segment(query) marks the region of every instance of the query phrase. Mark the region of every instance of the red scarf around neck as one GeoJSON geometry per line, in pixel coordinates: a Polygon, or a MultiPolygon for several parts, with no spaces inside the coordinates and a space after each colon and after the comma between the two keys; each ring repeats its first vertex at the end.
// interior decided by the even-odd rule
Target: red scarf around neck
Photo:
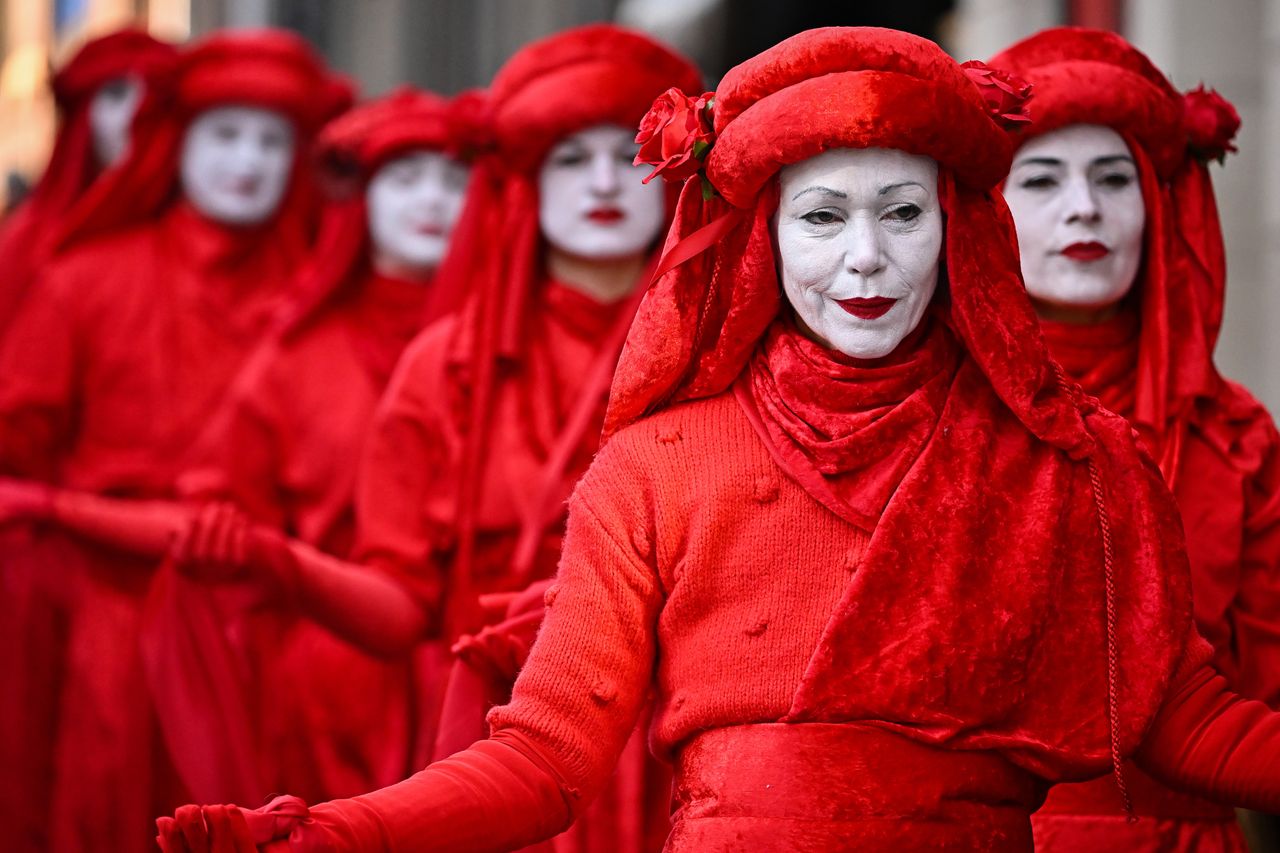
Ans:
{"type": "Polygon", "coordinates": [[[779,320],[769,330],[743,376],[775,450],[785,461],[785,466],[812,481],[812,471],[822,476],[831,492],[823,502],[838,515],[871,532],[902,478],[932,436],[961,355],[957,343],[943,325],[928,318],[888,357],[870,360],[852,359],[804,337],[792,319],[779,320]]]}
{"type": "Polygon", "coordinates": [[[1137,312],[1130,310],[1123,310],[1099,323],[1077,324],[1041,319],[1041,329],[1051,354],[1065,370],[1068,376],[1081,385],[1085,392],[1098,398],[1104,407],[1127,417],[1133,414],[1137,366],[1139,351],[1139,322],[1137,312]]]}

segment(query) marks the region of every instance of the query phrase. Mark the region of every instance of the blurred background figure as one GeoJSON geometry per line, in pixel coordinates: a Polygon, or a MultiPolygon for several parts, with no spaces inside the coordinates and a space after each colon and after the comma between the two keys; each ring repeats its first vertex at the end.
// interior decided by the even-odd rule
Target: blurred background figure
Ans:
{"type": "MultiPolygon", "coordinates": [[[[318,127],[351,102],[349,85],[329,73],[316,53],[293,32],[214,33],[182,51],[165,97],[145,104],[133,126],[144,139],[65,222],[67,250],[39,273],[0,347],[0,469],[19,478],[132,499],[169,496],[232,378],[277,309],[311,243],[315,205],[308,146],[318,127]]],[[[6,544],[0,576],[0,720],[21,722],[0,736],[3,787],[33,791],[35,821],[48,806],[47,840],[54,850],[142,850],[151,846],[147,820],[160,803],[185,796],[162,746],[139,655],[144,606],[153,564],[47,529],[37,529],[24,544],[6,544]]]]}
{"type": "Polygon", "coordinates": [[[0,226],[0,335],[11,320],[34,273],[52,256],[61,226],[98,177],[120,161],[131,144],[131,128],[135,114],[146,94],[172,72],[178,56],[173,46],[137,29],[124,29],[87,42],[52,79],[51,86],[59,115],[57,136],[45,170],[22,204],[0,226]]]}

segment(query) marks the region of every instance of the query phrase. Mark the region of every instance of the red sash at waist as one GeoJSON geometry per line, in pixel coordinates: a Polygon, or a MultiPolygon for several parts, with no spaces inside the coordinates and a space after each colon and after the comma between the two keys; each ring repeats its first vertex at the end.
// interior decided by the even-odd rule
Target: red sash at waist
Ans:
{"type": "Polygon", "coordinates": [[[899,735],[862,724],[758,724],[714,729],[698,735],[682,746],[676,759],[673,828],[666,851],[815,851],[994,850],[1032,850],[1029,816],[1044,795],[1042,782],[993,753],[948,751],[909,740],[899,735]]]}
{"type": "MultiPolygon", "coordinates": [[[[1164,786],[1131,763],[1126,763],[1124,771],[1135,813],[1139,816],[1194,821],[1236,822],[1234,809],[1196,796],[1175,791],[1164,786]]],[[[1124,810],[1113,776],[1109,775],[1086,782],[1064,784],[1053,787],[1038,815],[1124,815],[1124,810]]]]}

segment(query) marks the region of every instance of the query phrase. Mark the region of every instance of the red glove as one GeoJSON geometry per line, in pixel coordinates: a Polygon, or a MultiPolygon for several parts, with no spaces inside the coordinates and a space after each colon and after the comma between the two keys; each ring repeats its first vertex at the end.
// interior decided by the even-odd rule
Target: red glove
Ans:
{"type": "Polygon", "coordinates": [[[158,819],[159,842],[167,853],[251,853],[255,848],[293,853],[387,853],[391,851],[426,850],[478,853],[514,850],[562,832],[574,815],[570,808],[579,801],[546,756],[521,735],[506,730],[395,785],[356,798],[325,803],[309,809],[295,797],[280,797],[261,809],[251,811],[229,806],[184,806],[171,818],[158,819]],[[287,847],[270,844],[287,838],[287,847]]]}
{"type": "Polygon", "coordinates": [[[157,819],[158,842],[164,853],[254,853],[259,849],[285,851],[289,849],[288,840],[291,831],[310,816],[305,803],[297,797],[283,796],[276,798],[262,808],[250,811],[233,805],[184,806],[178,809],[173,818],[163,817],[157,819]]]}
{"type": "Polygon", "coordinates": [[[231,503],[211,502],[203,507],[179,535],[171,550],[171,556],[178,570],[187,577],[206,583],[226,583],[244,579],[246,575],[264,578],[280,593],[290,596],[296,589],[298,565],[285,536],[277,531],[251,523],[247,516],[231,503]]]}
{"type": "Polygon", "coordinates": [[[54,490],[46,484],[40,482],[0,477],[0,524],[18,521],[36,521],[50,518],[53,514],[53,502],[54,490]]]}

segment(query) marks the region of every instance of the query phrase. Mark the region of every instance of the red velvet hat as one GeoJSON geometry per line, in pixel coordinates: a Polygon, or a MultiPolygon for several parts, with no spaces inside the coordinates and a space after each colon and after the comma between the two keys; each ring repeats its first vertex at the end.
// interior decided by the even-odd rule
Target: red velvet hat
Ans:
{"type": "Polygon", "coordinates": [[[1199,398],[1213,396],[1223,384],[1211,358],[1220,327],[1225,293],[1225,250],[1206,161],[1226,156],[1240,120],[1231,104],[1204,88],[1182,95],[1147,57],[1117,34],[1087,29],[1066,27],[1047,30],[1016,44],[991,59],[991,65],[1014,72],[1030,81],[1036,93],[1031,105],[1032,125],[1014,134],[1016,143],[1073,124],[1101,125],[1115,129],[1126,140],[1137,164],[1147,215],[1144,261],[1136,289],[1141,308],[1139,359],[1133,418],[1159,451],[1161,466],[1167,478],[1176,470],[1181,433],[1199,398]]]}
{"type": "Polygon", "coordinates": [[[81,211],[67,223],[59,242],[63,246],[149,219],[163,209],[176,193],[179,155],[186,126],[197,112],[221,105],[252,105],[281,112],[294,121],[298,132],[295,174],[288,193],[274,221],[286,223],[290,242],[305,242],[310,226],[304,223],[314,206],[309,157],[304,156],[319,125],[349,107],[354,91],[346,79],[327,70],[313,50],[300,37],[282,30],[236,30],[217,33],[187,48],[180,56],[172,82],[164,91],[149,92],[135,120],[135,132],[149,144],[133,148],[123,164],[94,186],[81,211]]]}
{"type": "MultiPolygon", "coordinates": [[[[1008,172],[1012,148],[1003,125],[1024,120],[1025,86],[977,63],[960,66],[932,42],[903,32],[877,28],[824,28],[798,34],[729,71],[709,103],[711,129],[696,133],[705,156],[705,186],[692,179],[685,184],[664,261],[631,329],[614,382],[606,430],[607,434],[669,403],[713,395],[726,389],[741,371],[758,340],[782,308],[770,222],[777,205],[777,170],[836,148],[891,148],[933,158],[940,164],[940,195],[947,215],[945,257],[950,287],[939,289],[939,299],[949,300],[948,322],[1005,402],[1034,434],[1072,452],[1085,452],[1088,440],[1075,405],[1052,368],[1021,280],[1012,221],[995,187],[1008,172]]],[[[671,121],[647,117],[641,138],[684,119],[678,106],[671,121]]],[[[669,135],[660,156],[679,157],[677,139],[669,135]]],[[[656,113],[671,114],[670,106],[656,105],[656,113]]]]}
{"type": "Polygon", "coordinates": [[[158,40],[142,30],[124,29],[86,42],[72,58],[55,74],[52,84],[54,95],[60,109],[68,110],[89,98],[104,84],[114,79],[131,75],[137,76],[148,82],[158,80],[171,74],[177,61],[177,49],[170,43],[158,40]]]}

